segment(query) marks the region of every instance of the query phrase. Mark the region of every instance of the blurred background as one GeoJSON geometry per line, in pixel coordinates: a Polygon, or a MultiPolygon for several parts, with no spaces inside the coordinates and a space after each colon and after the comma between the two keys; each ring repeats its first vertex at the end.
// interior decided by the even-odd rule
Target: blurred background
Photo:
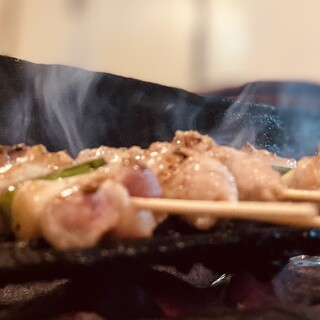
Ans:
{"type": "Polygon", "coordinates": [[[241,85],[247,82],[262,80],[293,80],[315,82],[320,82],[320,24],[318,20],[320,9],[320,0],[259,0],[93,0],[0,0],[0,54],[7,55],[39,63],[57,63],[83,67],[90,70],[107,72],[186,89],[193,92],[204,92],[241,85]]]}

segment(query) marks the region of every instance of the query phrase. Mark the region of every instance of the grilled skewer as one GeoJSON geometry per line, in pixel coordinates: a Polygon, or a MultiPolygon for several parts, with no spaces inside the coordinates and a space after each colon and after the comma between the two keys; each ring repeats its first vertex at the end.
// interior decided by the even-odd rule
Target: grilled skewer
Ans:
{"type": "MultiPolygon", "coordinates": [[[[23,239],[45,236],[55,246],[65,249],[78,245],[82,247],[94,245],[104,233],[109,232],[118,238],[150,237],[153,230],[162,219],[157,217],[166,212],[181,216],[199,229],[208,229],[220,218],[254,219],[261,221],[305,227],[319,227],[317,208],[314,204],[272,203],[271,199],[284,200],[315,201],[320,200],[320,192],[314,191],[307,193],[289,189],[281,184],[280,175],[271,169],[265,162],[265,154],[257,156],[257,150],[252,154],[226,147],[219,146],[210,138],[194,132],[178,132],[172,143],[155,143],[146,151],[136,147],[129,149],[115,149],[104,147],[94,150],[87,150],[77,158],[75,166],[53,172],[39,178],[9,187],[7,192],[2,194],[0,205],[3,213],[9,222],[13,224],[16,234],[23,239]],[[104,206],[98,206],[103,202],[102,197],[106,200],[104,212],[109,208],[113,218],[100,231],[102,220],[96,225],[91,222],[101,215],[104,206]],[[146,197],[158,197],[162,194],[152,172],[144,165],[151,167],[159,180],[167,199],[146,199],[146,197]],[[78,236],[84,233],[88,236],[91,226],[99,232],[92,238],[78,236]],[[247,183],[244,179],[247,172],[242,170],[242,164],[250,171],[247,183]],[[133,207],[142,211],[141,218],[135,213],[133,207]],[[78,164],[86,159],[90,162],[78,164]],[[69,240],[78,237],[79,241],[69,240]],[[247,200],[256,199],[265,202],[247,200]],[[150,210],[158,212],[152,215],[150,210]],[[142,231],[146,223],[148,228],[142,231]],[[257,165],[252,170],[251,165],[257,165]],[[14,214],[11,220],[12,208],[14,214]],[[128,195],[123,187],[128,190],[128,195]]],[[[104,213],[106,222],[108,218],[108,213],[104,213]]]]}

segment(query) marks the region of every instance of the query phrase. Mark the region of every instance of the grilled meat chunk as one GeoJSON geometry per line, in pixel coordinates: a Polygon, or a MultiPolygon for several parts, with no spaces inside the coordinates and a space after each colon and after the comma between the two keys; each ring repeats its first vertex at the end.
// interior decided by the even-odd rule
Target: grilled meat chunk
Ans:
{"type": "Polygon", "coordinates": [[[296,167],[293,171],[290,176],[291,176],[288,183],[290,187],[294,188],[299,189],[313,190],[320,189],[320,155],[319,151],[316,155],[308,157],[304,157],[299,160],[296,167]]]}
{"type": "MultiPolygon", "coordinates": [[[[202,154],[196,149],[184,147],[180,147],[179,143],[159,142],[155,142],[147,149],[142,149],[138,147],[133,147],[128,149],[122,148],[118,149],[105,147],[101,147],[97,149],[83,151],[76,160],[80,162],[90,160],[98,156],[103,156],[110,166],[121,165],[122,167],[127,163],[137,161],[144,163],[146,167],[150,168],[159,180],[165,198],[203,200],[221,200],[238,201],[238,191],[233,176],[223,164],[206,154],[202,154]]],[[[215,219],[206,217],[186,217],[187,221],[201,229],[206,229],[210,227],[215,223],[215,219]]],[[[208,144],[212,144],[213,139],[205,138],[208,144]]]]}
{"type": "MultiPolygon", "coordinates": [[[[223,164],[206,154],[202,154],[191,149],[182,148],[172,145],[157,143],[150,146],[148,152],[147,165],[154,171],[162,186],[165,198],[196,200],[217,200],[238,201],[238,190],[233,176],[227,168],[223,164]]],[[[195,217],[184,217],[188,222],[200,229],[208,229],[215,223],[216,219],[199,215],[195,217]]]]}
{"type": "Polygon", "coordinates": [[[29,146],[23,145],[18,145],[13,147],[0,146],[0,193],[7,189],[11,185],[47,174],[59,169],[67,167],[72,165],[73,160],[67,152],[63,151],[51,153],[42,145],[29,146]]]}
{"type": "Polygon", "coordinates": [[[115,238],[138,238],[151,236],[154,229],[165,217],[165,215],[155,215],[148,210],[138,210],[131,204],[130,195],[160,197],[161,189],[152,172],[136,164],[124,166],[116,165],[106,166],[92,172],[78,176],[55,180],[31,180],[22,184],[15,193],[12,204],[13,226],[18,237],[22,239],[36,238],[42,236],[59,249],[66,249],[76,247],[90,247],[97,243],[102,236],[108,232],[115,238]]]}
{"type": "Polygon", "coordinates": [[[226,165],[235,178],[239,193],[239,200],[246,200],[275,201],[282,195],[284,188],[280,178],[280,174],[274,170],[261,159],[261,158],[246,154],[238,150],[229,147],[219,146],[212,153],[213,157],[226,165]]]}
{"type": "Polygon", "coordinates": [[[42,234],[46,239],[58,249],[81,248],[90,247],[96,244],[104,234],[116,227],[122,214],[132,210],[130,202],[130,198],[125,188],[118,183],[111,180],[93,181],[91,180],[87,183],[82,184],[64,190],[50,201],[48,201],[43,209],[40,221],[42,234]]]}
{"type": "Polygon", "coordinates": [[[291,169],[296,167],[297,162],[295,159],[291,158],[287,158],[281,157],[275,154],[264,149],[257,149],[252,145],[250,143],[246,143],[240,150],[246,153],[251,154],[262,159],[263,160],[270,166],[291,169]]]}
{"type": "Polygon", "coordinates": [[[282,193],[284,187],[280,179],[280,174],[273,170],[260,156],[256,156],[255,153],[248,154],[240,150],[225,146],[221,146],[215,143],[212,139],[207,136],[203,136],[196,132],[192,131],[183,132],[178,130],[173,141],[175,143],[182,147],[192,148],[197,151],[205,152],[211,157],[221,162],[227,167],[234,177],[238,188],[239,196],[239,200],[257,200],[268,201],[277,200],[282,193]]]}

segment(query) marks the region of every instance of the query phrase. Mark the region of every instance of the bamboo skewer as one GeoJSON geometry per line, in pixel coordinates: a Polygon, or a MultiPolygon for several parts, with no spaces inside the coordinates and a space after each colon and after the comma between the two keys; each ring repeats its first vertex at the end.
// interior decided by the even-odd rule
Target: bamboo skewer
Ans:
{"type": "Polygon", "coordinates": [[[174,215],[203,215],[215,218],[229,218],[256,220],[302,227],[320,227],[320,215],[318,219],[318,208],[315,204],[309,203],[271,202],[265,202],[243,201],[239,202],[217,201],[187,200],[155,198],[148,198],[132,197],[132,201],[135,206],[139,208],[148,209],[158,212],[168,212],[174,215]]]}
{"type": "Polygon", "coordinates": [[[281,196],[282,199],[284,200],[288,200],[316,202],[320,202],[320,190],[308,190],[292,189],[288,188],[290,189],[286,189],[281,196]]]}

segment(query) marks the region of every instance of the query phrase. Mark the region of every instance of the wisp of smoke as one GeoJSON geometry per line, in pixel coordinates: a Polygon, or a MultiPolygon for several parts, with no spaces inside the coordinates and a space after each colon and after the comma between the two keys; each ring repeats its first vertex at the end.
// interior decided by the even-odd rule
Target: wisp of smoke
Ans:
{"type": "Polygon", "coordinates": [[[42,73],[36,75],[35,84],[35,92],[38,99],[43,102],[41,110],[43,119],[46,119],[46,123],[50,132],[64,137],[68,144],[68,148],[72,154],[85,147],[85,137],[93,133],[82,131],[81,125],[86,117],[87,107],[86,100],[86,96],[91,86],[95,84],[98,79],[98,75],[93,73],[85,73],[77,69],[64,69],[64,72],[61,72],[61,67],[55,65],[54,67],[45,69],[42,73]]]}
{"type": "Polygon", "coordinates": [[[220,125],[210,133],[218,142],[238,148],[248,142],[260,148],[264,148],[283,156],[300,158],[301,156],[313,154],[317,151],[317,146],[320,141],[320,86],[311,84],[295,82],[254,82],[246,85],[233,103],[226,112],[220,125]],[[279,133],[275,132],[279,129],[279,133]]]}
{"type": "Polygon", "coordinates": [[[272,91],[267,83],[253,83],[245,86],[236,99],[221,97],[205,97],[192,94],[186,91],[104,73],[91,72],[76,68],[56,65],[42,65],[16,61],[11,58],[0,57],[0,144],[13,144],[23,142],[31,145],[41,143],[47,146],[49,150],[68,149],[74,156],[83,148],[95,147],[103,144],[115,147],[137,145],[144,147],[157,140],[171,140],[176,130],[197,130],[204,134],[209,134],[219,143],[239,148],[248,142],[259,148],[264,148],[284,156],[297,158],[316,152],[320,136],[320,86],[302,83],[276,83],[272,85],[272,91]]]}

